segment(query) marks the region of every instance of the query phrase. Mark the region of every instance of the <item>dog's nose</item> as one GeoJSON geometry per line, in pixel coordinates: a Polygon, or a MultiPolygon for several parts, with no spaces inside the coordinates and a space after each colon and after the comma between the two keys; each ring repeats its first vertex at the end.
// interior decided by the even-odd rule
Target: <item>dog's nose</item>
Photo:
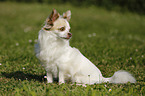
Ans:
{"type": "Polygon", "coordinates": [[[72,33],[68,33],[68,36],[71,37],[72,37],[72,33]]]}

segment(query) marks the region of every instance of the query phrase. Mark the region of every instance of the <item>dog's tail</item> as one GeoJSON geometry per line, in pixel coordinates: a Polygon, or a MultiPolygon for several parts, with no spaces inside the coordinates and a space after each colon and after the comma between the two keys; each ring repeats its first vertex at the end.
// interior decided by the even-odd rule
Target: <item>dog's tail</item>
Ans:
{"type": "Polygon", "coordinates": [[[109,78],[104,78],[103,80],[104,82],[115,83],[128,83],[126,82],[135,83],[136,82],[135,78],[128,72],[123,70],[118,70],[120,71],[115,72],[113,76],[109,78]]]}

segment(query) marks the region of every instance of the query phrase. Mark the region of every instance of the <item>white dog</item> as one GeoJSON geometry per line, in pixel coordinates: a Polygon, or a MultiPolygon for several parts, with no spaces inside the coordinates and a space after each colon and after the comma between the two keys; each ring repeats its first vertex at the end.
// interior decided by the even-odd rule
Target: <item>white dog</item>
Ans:
{"type": "Polygon", "coordinates": [[[90,84],[106,82],[113,83],[125,83],[129,82],[134,83],[136,82],[135,78],[129,73],[125,71],[117,71],[112,77],[108,78],[104,78],[101,73],[99,69],[90,61],[83,55],[82,55],[78,49],[74,48],[69,45],[69,40],[72,36],[72,34],[70,32],[70,26],[68,22],[70,20],[71,16],[71,11],[68,11],[61,16],[57,12],[54,8],[50,16],[46,19],[45,24],[39,32],[38,42],[35,46],[36,57],[40,60],[41,63],[44,67],[47,72],[47,81],[48,83],[52,83],[53,82],[53,78],[59,78],[59,83],[64,83],[66,82],[64,81],[69,79],[73,82],[84,84],[90,84]]]}

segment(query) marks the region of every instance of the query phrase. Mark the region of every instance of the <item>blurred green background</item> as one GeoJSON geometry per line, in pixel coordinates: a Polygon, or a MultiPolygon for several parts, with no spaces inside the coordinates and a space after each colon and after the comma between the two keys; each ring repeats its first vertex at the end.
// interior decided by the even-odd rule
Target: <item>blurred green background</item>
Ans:
{"type": "Polygon", "coordinates": [[[144,14],[145,12],[145,0],[0,0],[1,1],[6,1],[21,2],[34,3],[34,2],[50,4],[62,4],[69,3],[76,6],[88,6],[93,5],[106,8],[108,10],[117,10],[122,11],[127,10],[125,11],[129,10],[130,11],[139,13],[144,14]]]}
{"type": "Polygon", "coordinates": [[[3,2],[0,2],[0,96],[144,96],[145,94],[145,23],[144,6],[144,0],[105,0],[92,0],[88,1],[78,0],[69,1],[65,0],[55,0],[51,1],[43,0],[44,1],[38,0],[15,0],[3,0],[3,2]],[[73,35],[70,41],[70,45],[77,48],[90,60],[100,69],[104,77],[109,77],[113,75],[115,71],[121,70],[125,70],[133,74],[137,81],[135,84],[114,84],[104,83],[100,84],[88,85],[85,87],[73,85],[69,82],[65,84],[60,85],[56,82],[51,84],[47,84],[44,77],[46,74],[45,69],[41,65],[35,56],[34,49],[34,44],[37,43],[38,33],[47,17],[51,12],[54,7],[60,14],[70,9],[72,13],[71,21],[70,19],[71,32],[73,35]]]}

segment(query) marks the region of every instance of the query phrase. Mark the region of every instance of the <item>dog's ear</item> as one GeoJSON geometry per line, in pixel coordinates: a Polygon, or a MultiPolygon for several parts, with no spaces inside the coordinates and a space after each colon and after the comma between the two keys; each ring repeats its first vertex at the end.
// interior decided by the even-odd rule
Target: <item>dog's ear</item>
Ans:
{"type": "Polygon", "coordinates": [[[47,30],[51,29],[53,25],[54,21],[58,19],[60,15],[56,10],[57,9],[53,9],[53,10],[49,17],[46,19],[44,29],[47,30]]]}
{"type": "Polygon", "coordinates": [[[67,12],[63,13],[63,18],[67,20],[68,22],[70,20],[71,16],[71,11],[69,9],[67,12]]]}
{"type": "MultiPolygon", "coordinates": [[[[53,22],[58,19],[60,15],[56,10],[57,9],[53,9],[53,10],[49,17],[49,20],[53,22]]],[[[49,21],[48,22],[49,24],[49,21]]]]}

